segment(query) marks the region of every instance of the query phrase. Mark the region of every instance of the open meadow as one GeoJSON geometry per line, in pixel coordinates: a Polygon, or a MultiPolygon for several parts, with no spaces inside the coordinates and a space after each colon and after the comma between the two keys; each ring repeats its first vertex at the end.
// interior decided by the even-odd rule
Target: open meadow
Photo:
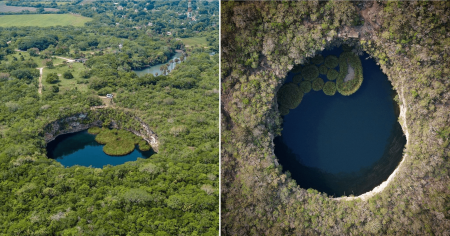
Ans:
{"type": "Polygon", "coordinates": [[[200,46],[207,47],[208,43],[207,45],[206,37],[192,37],[188,38],[181,38],[181,40],[186,46],[187,47],[195,46],[196,45],[200,46]]]}
{"type": "Polygon", "coordinates": [[[70,14],[34,14],[32,15],[4,15],[0,16],[0,27],[23,26],[30,26],[45,27],[61,25],[62,26],[66,26],[70,25],[75,26],[84,26],[85,23],[91,21],[91,18],[70,14]]]}

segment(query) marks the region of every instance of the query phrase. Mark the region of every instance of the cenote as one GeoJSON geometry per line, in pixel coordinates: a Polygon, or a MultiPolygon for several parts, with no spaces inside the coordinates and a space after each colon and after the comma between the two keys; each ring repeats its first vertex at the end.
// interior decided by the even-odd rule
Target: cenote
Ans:
{"type": "MultiPolygon", "coordinates": [[[[400,163],[406,141],[401,127],[397,120],[399,113],[399,107],[393,98],[396,94],[386,76],[373,59],[367,59],[369,55],[365,54],[360,57],[363,70],[363,83],[357,92],[349,96],[344,96],[337,92],[332,96],[325,95],[323,91],[311,91],[305,94],[300,104],[287,115],[283,117],[283,128],[282,135],[274,139],[275,147],[275,153],[284,171],[289,171],[299,186],[305,189],[312,188],[334,197],[353,195],[357,196],[373,189],[387,179],[400,163]]],[[[324,57],[328,55],[340,55],[342,48],[336,48],[332,50],[326,50],[321,53],[324,57]]],[[[292,82],[293,73],[289,73],[285,83],[292,82]]],[[[326,76],[320,75],[320,77],[326,81],[326,76]]]]}
{"type": "Polygon", "coordinates": [[[136,144],[136,147],[133,152],[123,156],[112,156],[108,155],[103,152],[103,145],[96,142],[95,139],[95,135],[89,134],[87,130],[74,133],[61,135],[54,140],[47,144],[47,155],[48,157],[56,160],[66,167],[77,165],[84,166],[91,166],[95,168],[101,168],[106,165],[111,165],[113,166],[122,164],[129,161],[135,161],[139,157],[144,158],[148,158],[154,153],[152,149],[148,151],[140,151],[136,144]]]}

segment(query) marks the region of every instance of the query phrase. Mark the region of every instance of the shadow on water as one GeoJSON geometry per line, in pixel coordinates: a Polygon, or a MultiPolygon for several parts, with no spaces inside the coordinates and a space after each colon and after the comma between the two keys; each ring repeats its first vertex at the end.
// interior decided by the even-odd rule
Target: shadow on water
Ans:
{"type": "Polygon", "coordinates": [[[103,146],[95,141],[95,135],[89,134],[87,130],[69,134],[60,135],[53,141],[47,144],[47,156],[52,159],[56,160],[65,166],[68,167],[76,165],[87,166],[91,166],[99,169],[105,165],[111,165],[113,166],[122,164],[129,161],[135,161],[138,157],[147,158],[154,154],[154,152],[151,148],[149,151],[140,151],[137,145],[132,153],[122,156],[110,156],[103,152],[103,146]]]}
{"type": "MultiPolygon", "coordinates": [[[[289,171],[293,179],[303,188],[312,188],[336,197],[352,194],[356,196],[372,190],[388,178],[401,161],[406,140],[401,127],[397,120],[399,113],[399,107],[393,99],[396,94],[387,78],[373,60],[364,60],[369,56],[365,54],[360,57],[363,66],[364,80],[360,89],[354,94],[350,96],[343,96],[337,93],[333,96],[327,96],[321,91],[316,92],[312,91],[305,95],[300,105],[283,118],[283,127],[282,136],[274,138],[275,153],[284,171],[289,171]]],[[[325,57],[330,54],[338,56],[343,50],[338,48],[322,52],[325,57]]],[[[291,82],[293,75],[289,74],[285,82],[291,82]]]]}

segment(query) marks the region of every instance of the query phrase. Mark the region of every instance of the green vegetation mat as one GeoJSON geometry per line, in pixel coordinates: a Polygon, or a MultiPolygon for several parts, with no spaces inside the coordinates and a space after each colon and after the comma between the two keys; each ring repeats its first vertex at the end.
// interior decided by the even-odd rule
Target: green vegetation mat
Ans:
{"type": "Polygon", "coordinates": [[[293,109],[297,107],[300,103],[302,99],[303,95],[303,93],[297,85],[293,83],[288,83],[283,85],[280,89],[278,93],[278,101],[281,106],[286,108],[293,109]]]}
{"type": "Polygon", "coordinates": [[[306,93],[310,92],[312,87],[311,82],[307,81],[304,81],[300,83],[300,88],[303,93],[306,93]]]}
{"type": "Polygon", "coordinates": [[[323,86],[324,86],[324,82],[322,78],[317,78],[313,80],[312,84],[312,88],[314,91],[318,91],[322,90],[323,86]]]}
{"type": "Polygon", "coordinates": [[[328,73],[328,68],[324,65],[320,65],[319,68],[319,73],[325,75],[328,73]]]}
{"type": "Polygon", "coordinates": [[[340,63],[340,72],[336,81],[336,85],[337,91],[343,95],[348,96],[356,92],[360,87],[363,81],[363,74],[361,62],[358,56],[350,52],[345,52],[341,54],[339,59],[340,63]],[[344,82],[345,77],[348,72],[348,63],[353,68],[354,72],[354,77],[351,81],[344,82]]]}
{"type": "Polygon", "coordinates": [[[94,126],[95,127],[92,127],[88,129],[88,133],[96,135],[100,133],[102,130],[102,128],[94,126]]]}
{"type": "Polygon", "coordinates": [[[298,74],[294,75],[293,79],[293,83],[296,83],[297,84],[301,82],[303,77],[302,78],[302,74],[298,74]]]}
{"type": "Polygon", "coordinates": [[[302,72],[303,78],[306,80],[311,81],[319,76],[319,71],[317,66],[313,65],[309,64],[311,65],[305,65],[307,66],[303,67],[302,72]]]}
{"type": "Polygon", "coordinates": [[[335,94],[336,90],[336,84],[334,82],[328,81],[324,84],[323,89],[323,91],[326,95],[331,96],[333,96],[335,94]]]}
{"type": "Polygon", "coordinates": [[[330,55],[326,57],[324,61],[324,64],[326,67],[331,69],[337,67],[339,63],[339,61],[337,57],[333,55],[330,55]]]}
{"type": "Polygon", "coordinates": [[[327,79],[330,80],[334,80],[338,77],[339,73],[339,72],[334,69],[329,69],[326,75],[327,75],[327,79]]]}

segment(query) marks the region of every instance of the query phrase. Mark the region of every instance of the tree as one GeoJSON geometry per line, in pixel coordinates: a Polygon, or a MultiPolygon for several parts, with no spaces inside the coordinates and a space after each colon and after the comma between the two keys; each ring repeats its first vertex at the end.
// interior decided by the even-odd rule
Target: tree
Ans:
{"type": "Polygon", "coordinates": [[[54,65],[52,60],[47,60],[46,62],[46,66],[50,69],[54,68],[54,65]]]}
{"type": "Polygon", "coordinates": [[[74,77],[70,71],[67,71],[63,73],[63,78],[68,79],[73,79],[74,77]]]}
{"type": "Polygon", "coordinates": [[[54,85],[50,88],[52,88],[52,92],[57,93],[59,92],[59,87],[54,85]]]}
{"type": "Polygon", "coordinates": [[[52,84],[53,84],[59,81],[59,77],[58,77],[57,73],[49,73],[46,78],[46,82],[52,84]]]}

